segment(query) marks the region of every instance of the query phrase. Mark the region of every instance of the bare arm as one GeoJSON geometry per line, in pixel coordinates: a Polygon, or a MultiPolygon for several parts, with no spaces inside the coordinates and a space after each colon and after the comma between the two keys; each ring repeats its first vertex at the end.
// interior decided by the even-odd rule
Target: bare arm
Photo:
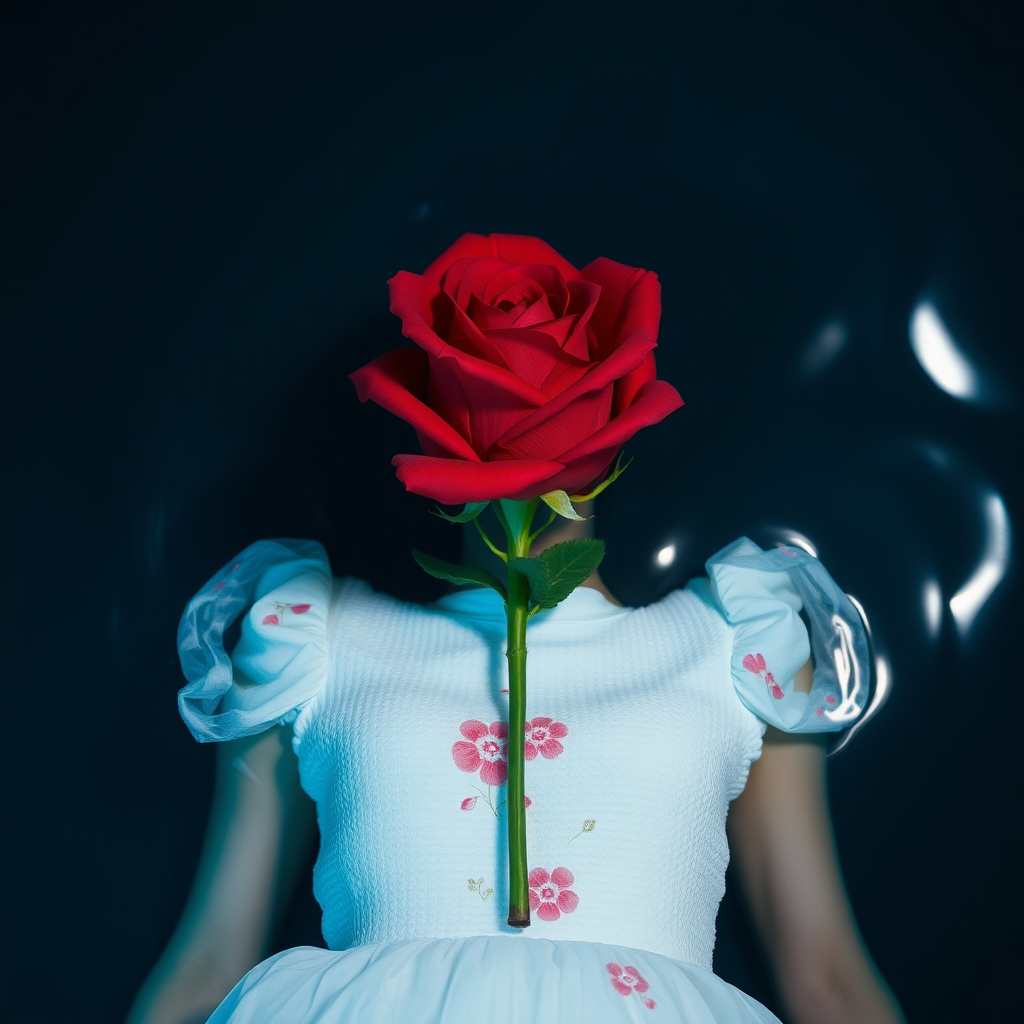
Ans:
{"type": "Polygon", "coordinates": [[[276,727],[262,734],[219,744],[215,792],[202,853],[188,902],[170,942],[141,989],[129,1013],[128,1024],[189,1024],[204,1021],[244,973],[263,958],[276,920],[287,901],[314,837],[314,806],[300,788],[290,728],[276,727]]]}
{"type": "MultiPolygon", "coordinates": [[[[729,818],[729,835],[734,862],[756,926],[772,967],[780,993],[794,1024],[900,1024],[905,1021],[897,1003],[874,966],[856,928],[837,860],[827,804],[824,745],[818,737],[787,735],[769,727],[761,758],[753,764],[745,791],[734,801],[729,818]]],[[[798,689],[809,689],[809,663],[798,676],[798,689]]]]}

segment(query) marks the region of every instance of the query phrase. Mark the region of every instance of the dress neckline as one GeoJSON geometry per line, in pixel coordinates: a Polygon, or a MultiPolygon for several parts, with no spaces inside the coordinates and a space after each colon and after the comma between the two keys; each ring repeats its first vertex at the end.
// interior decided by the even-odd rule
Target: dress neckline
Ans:
{"type": "MultiPolygon", "coordinates": [[[[535,614],[533,622],[577,621],[609,618],[631,612],[633,608],[620,606],[610,601],[595,588],[580,586],[554,608],[535,614]]],[[[426,605],[427,609],[465,617],[506,620],[504,603],[499,594],[489,587],[473,587],[454,592],[426,605]]]]}

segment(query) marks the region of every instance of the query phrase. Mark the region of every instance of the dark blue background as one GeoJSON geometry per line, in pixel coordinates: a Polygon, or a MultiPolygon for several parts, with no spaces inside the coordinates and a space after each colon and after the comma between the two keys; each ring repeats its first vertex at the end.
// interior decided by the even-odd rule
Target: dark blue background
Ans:
{"type": "MultiPolygon", "coordinates": [[[[680,389],[688,406],[628,445],[636,461],[599,508],[609,586],[627,603],[648,602],[685,581],[712,551],[743,532],[769,544],[787,527],[811,537],[834,576],[863,602],[892,660],[894,687],[886,709],[831,764],[830,789],[840,855],[864,938],[911,1020],[988,1019],[1016,965],[1020,851],[1010,841],[1018,794],[1020,576],[1012,535],[1008,574],[961,637],[947,606],[985,551],[984,494],[1001,494],[1013,534],[1021,520],[1021,4],[594,4],[443,5],[34,3],[3,5],[4,584],[7,832],[5,1020],[117,1021],[170,933],[190,882],[209,800],[213,750],[195,745],[176,716],[175,622],[188,596],[239,549],[260,536],[313,536],[327,543],[335,568],[415,600],[437,593],[408,560],[411,545],[453,556],[456,533],[395,482],[389,456],[415,449],[410,429],[379,409],[359,406],[345,374],[401,340],[384,281],[399,269],[419,271],[463,231],[539,234],[579,266],[600,255],[656,270],[665,286],[659,372],[680,389]],[[932,301],[985,384],[977,402],[941,392],[913,358],[907,322],[922,300],[932,301]],[[946,607],[937,629],[927,627],[922,590],[932,580],[946,607]],[[679,556],[666,570],[652,556],[670,542],[679,556]]],[[[716,969],[772,1006],[774,1000],[734,896],[725,899],[716,969]]],[[[302,896],[280,943],[319,942],[315,905],[302,896]]]]}

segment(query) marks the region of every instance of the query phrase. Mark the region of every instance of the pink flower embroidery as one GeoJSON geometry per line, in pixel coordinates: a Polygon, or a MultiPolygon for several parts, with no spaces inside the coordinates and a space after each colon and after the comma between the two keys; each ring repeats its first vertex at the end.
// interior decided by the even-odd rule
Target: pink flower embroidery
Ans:
{"type": "MultiPolygon", "coordinates": [[[[622,996],[627,997],[634,993],[640,995],[649,989],[649,984],[635,967],[631,966],[624,967],[617,963],[612,962],[605,965],[611,977],[611,982],[613,986],[622,996]]],[[[642,1001],[645,1008],[653,1010],[656,1006],[655,1001],[648,997],[643,997],[642,1001]]]]}
{"type": "Polygon", "coordinates": [[[543,921],[557,921],[562,913],[572,913],[578,906],[579,898],[569,887],[574,883],[574,876],[566,867],[557,867],[550,874],[544,868],[534,868],[528,874],[530,909],[536,912],[543,921]]]}
{"type": "Polygon", "coordinates": [[[559,740],[567,735],[568,731],[567,727],[563,724],[546,717],[537,717],[525,723],[525,759],[530,760],[536,758],[538,751],[545,759],[553,759],[563,752],[564,748],[559,740]]]}
{"type": "Polygon", "coordinates": [[[468,797],[463,800],[460,806],[463,811],[467,811],[471,810],[475,807],[478,797],[468,797]]]}
{"type": "Polygon", "coordinates": [[[781,700],[784,696],[784,691],[776,682],[772,673],[768,671],[765,660],[761,653],[747,654],[742,661],[743,667],[748,671],[763,678],[773,698],[781,700]]]}
{"type": "Polygon", "coordinates": [[[493,722],[489,727],[479,720],[468,720],[461,724],[460,731],[466,739],[456,742],[452,748],[452,756],[458,768],[464,772],[480,772],[481,781],[488,786],[499,786],[505,783],[507,776],[507,749],[508,727],[506,723],[493,722]]]}
{"type": "Polygon", "coordinates": [[[649,984],[635,967],[629,966],[622,967],[617,963],[613,962],[606,965],[608,971],[612,976],[612,985],[622,996],[629,996],[634,990],[639,993],[646,992],[649,988],[649,984]]]}
{"type": "Polygon", "coordinates": [[[311,605],[307,603],[299,604],[293,604],[286,602],[275,602],[275,609],[276,613],[266,614],[262,620],[262,625],[279,625],[281,621],[280,617],[286,610],[290,610],[293,614],[304,614],[310,610],[311,605]]]}

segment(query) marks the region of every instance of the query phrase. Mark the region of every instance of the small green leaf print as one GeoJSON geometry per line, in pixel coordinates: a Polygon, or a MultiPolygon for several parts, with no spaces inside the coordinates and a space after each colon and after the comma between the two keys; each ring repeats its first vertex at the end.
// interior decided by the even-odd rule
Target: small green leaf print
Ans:
{"type": "Polygon", "coordinates": [[[484,878],[482,875],[479,879],[475,880],[471,878],[468,881],[468,890],[478,892],[482,901],[486,902],[487,898],[495,892],[493,888],[484,889],[484,878]]]}
{"type": "Polygon", "coordinates": [[[574,836],[573,836],[567,841],[570,843],[584,834],[584,833],[593,831],[596,825],[596,819],[586,819],[583,823],[581,831],[574,836]]]}

